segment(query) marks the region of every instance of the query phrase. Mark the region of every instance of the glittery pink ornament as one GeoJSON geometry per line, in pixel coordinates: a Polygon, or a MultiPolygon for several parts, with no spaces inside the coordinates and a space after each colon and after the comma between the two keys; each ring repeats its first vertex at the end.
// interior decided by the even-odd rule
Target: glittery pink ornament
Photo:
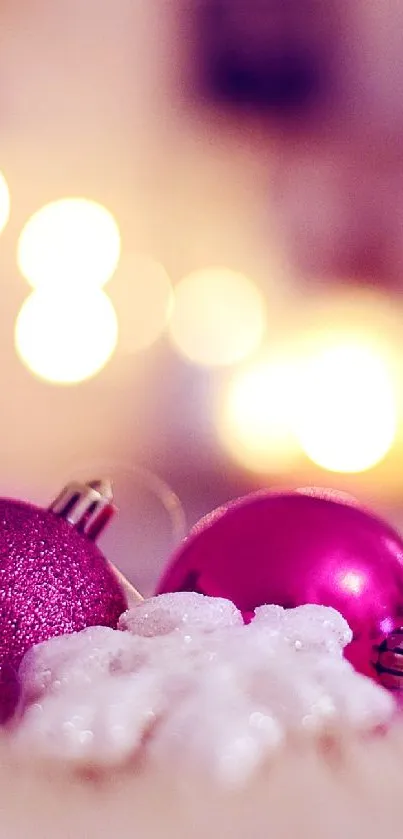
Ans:
{"type": "Polygon", "coordinates": [[[174,556],[158,587],[159,592],[191,590],[232,600],[247,618],[258,605],[275,604],[290,607],[311,603],[334,607],[346,618],[353,632],[353,639],[345,654],[360,672],[377,678],[388,687],[400,687],[403,679],[403,635],[395,632],[403,623],[403,541],[391,527],[341,494],[320,490],[305,490],[294,492],[261,492],[235,501],[213,512],[198,523],[174,556]]]}
{"type": "Polygon", "coordinates": [[[106,482],[94,482],[88,485],[72,484],[66,488],[49,509],[43,509],[17,500],[0,499],[0,721],[8,716],[17,692],[15,676],[23,656],[30,647],[54,636],[78,631],[93,625],[116,627],[120,615],[127,607],[127,599],[120,580],[95,543],[95,538],[109,519],[114,509],[111,500],[110,485],[106,482]]]}
{"type": "Polygon", "coordinates": [[[5,724],[12,715],[19,700],[20,694],[20,685],[16,670],[8,664],[4,664],[0,669],[0,725],[5,724]]]}

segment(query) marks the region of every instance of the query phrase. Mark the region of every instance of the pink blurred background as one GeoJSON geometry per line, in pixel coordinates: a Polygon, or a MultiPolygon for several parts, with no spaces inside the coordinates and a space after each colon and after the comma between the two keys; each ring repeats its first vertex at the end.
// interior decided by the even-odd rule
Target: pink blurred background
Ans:
{"type": "MultiPolygon", "coordinates": [[[[403,110],[400,94],[403,8],[394,0],[385,9],[372,0],[287,3],[287,11],[278,0],[193,0],[36,0],[2,1],[0,8],[0,165],[11,195],[11,216],[0,237],[1,329],[0,491],[46,504],[70,477],[93,478],[106,471],[114,481],[120,517],[104,538],[105,550],[145,593],[152,590],[162,564],[188,525],[220,503],[258,487],[314,484],[348,490],[402,526],[403,404],[401,386],[401,326],[403,175],[400,144],[403,110]],[[393,433],[377,461],[362,469],[343,471],[316,463],[301,444],[297,452],[270,437],[270,421],[258,447],[251,419],[252,456],[226,443],[221,417],[227,386],[249,365],[280,357],[298,365],[301,355],[300,332],[312,339],[314,355],[321,352],[320,340],[344,330],[359,344],[380,352],[393,380],[393,433]],[[115,353],[97,376],[65,387],[49,382],[27,369],[16,350],[14,332],[17,315],[29,290],[15,259],[19,236],[30,216],[45,204],[72,195],[101,202],[114,216],[121,233],[121,257],[116,272],[105,288],[116,308],[120,331],[115,353]],[[222,315],[222,343],[235,342],[234,361],[206,364],[204,352],[212,347],[208,324],[196,346],[191,344],[203,312],[197,300],[184,316],[190,337],[183,344],[181,320],[166,322],[147,348],[136,347],[136,330],[157,310],[143,256],[163,266],[174,290],[188,273],[216,266],[246,276],[258,291],[266,326],[237,359],[237,328],[222,315]]],[[[375,407],[386,400],[375,379],[361,433],[376,437],[383,420],[374,420],[375,407]]],[[[289,386],[268,379],[267,398],[275,410],[289,386]]],[[[340,395],[344,417],[354,413],[354,390],[340,395]]],[[[313,396],[299,393],[300,403],[313,396]]]]}

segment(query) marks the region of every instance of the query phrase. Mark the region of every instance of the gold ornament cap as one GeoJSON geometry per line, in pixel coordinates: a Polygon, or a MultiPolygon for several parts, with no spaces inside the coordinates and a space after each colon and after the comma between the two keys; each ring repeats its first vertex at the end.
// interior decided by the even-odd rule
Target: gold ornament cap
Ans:
{"type": "Polygon", "coordinates": [[[111,481],[107,479],[101,479],[82,484],[78,482],[69,483],[50,505],[49,510],[65,520],[90,539],[95,541],[117,511],[113,503],[113,493],[111,481]]]}

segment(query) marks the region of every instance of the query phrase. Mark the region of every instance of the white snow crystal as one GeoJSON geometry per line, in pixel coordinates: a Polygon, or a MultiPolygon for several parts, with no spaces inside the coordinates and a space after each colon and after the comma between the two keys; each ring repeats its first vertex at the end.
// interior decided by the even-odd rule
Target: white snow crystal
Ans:
{"type": "Polygon", "coordinates": [[[130,609],[121,616],[118,629],[129,630],[132,634],[150,637],[167,634],[176,631],[185,631],[188,626],[191,630],[215,631],[221,627],[243,625],[242,615],[231,602],[222,598],[214,598],[192,592],[179,592],[163,594],[149,599],[130,609]]]}
{"type": "Polygon", "coordinates": [[[44,702],[31,704],[27,709],[17,732],[19,742],[41,756],[51,756],[73,761],[78,764],[95,764],[101,766],[112,766],[123,763],[140,745],[142,738],[153,724],[157,714],[161,713],[163,703],[157,680],[142,678],[138,684],[134,675],[121,677],[116,685],[111,679],[101,678],[97,682],[97,690],[67,690],[62,697],[50,694],[44,702]]]}
{"type": "Polygon", "coordinates": [[[333,609],[311,605],[289,610],[276,606],[261,606],[250,625],[244,625],[239,611],[228,601],[192,593],[160,595],[128,610],[120,620],[118,630],[96,627],[50,640],[30,650],[20,667],[21,699],[14,735],[15,746],[30,753],[62,759],[77,767],[90,764],[101,767],[119,766],[144,753],[150,761],[183,771],[203,769],[221,783],[241,783],[279,747],[290,731],[307,730],[317,734],[335,723],[366,731],[388,721],[394,710],[393,698],[374,682],[356,673],[341,653],[352,637],[346,621],[333,609]]]}
{"type": "Polygon", "coordinates": [[[345,619],[333,608],[314,605],[306,605],[287,610],[277,606],[264,605],[256,609],[253,624],[265,627],[272,632],[278,633],[290,643],[294,645],[296,650],[322,648],[328,652],[341,653],[342,649],[352,640],[352,633],[345,619]]]}
{"type": "MultiPolygon", "coordinates": [[[[25,656],[20,667],[19,674],[21,685],[21,700],[23,704],[36,701],[45,694],[61,691],[68,687],[91,685],[97,677],[108,673],[111,667],[116,668],[117,660],[123,662],[125,655],[133,658],[133,645],[126,633],[115,631],[106,627],[91,627],[80,632],[58,637],[33,647],[25,656]]],[[[130,669],[134,669],[132,659],[130,669]]]]}

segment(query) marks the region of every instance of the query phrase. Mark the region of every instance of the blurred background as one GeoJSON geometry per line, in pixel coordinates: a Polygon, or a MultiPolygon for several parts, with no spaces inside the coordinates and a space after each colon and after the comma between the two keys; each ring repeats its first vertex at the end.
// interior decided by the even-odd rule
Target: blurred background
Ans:
{"type": "Polygon", "coordinates": [[[68,479],[112,476],[121,515],[104,538],[105,549],[143,592],[151,592],[164,562],[187,528],[205,512],[233,497],[264,486],[328,486],[351,492],[403,527],[403,307],[403,217],[402,102],[403,6],[393,0],[385,8],[374,0],[56,0],[2,0],[0,7],[0,235],[1,329],[0,491],[46,505],[68,479]]]}

